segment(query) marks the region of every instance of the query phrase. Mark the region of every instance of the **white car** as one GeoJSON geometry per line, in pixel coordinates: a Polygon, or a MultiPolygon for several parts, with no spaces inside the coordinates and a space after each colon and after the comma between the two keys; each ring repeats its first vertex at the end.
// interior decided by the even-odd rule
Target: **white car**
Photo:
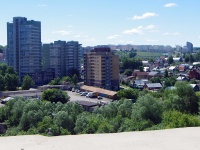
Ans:
{"type": "Polygon", "coordinates": [[[89,93],[87,92],[83,92],[79,95],[81,96],[85,96],[89,93]]]}

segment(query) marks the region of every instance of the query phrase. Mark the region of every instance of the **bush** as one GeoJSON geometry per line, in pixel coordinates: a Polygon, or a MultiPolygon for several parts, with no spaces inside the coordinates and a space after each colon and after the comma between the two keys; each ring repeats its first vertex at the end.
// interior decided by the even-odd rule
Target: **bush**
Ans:
{"type": "Polygon", "coordinates": [[[197,116],[193,116],[189,114],[185,114],[178,111],[167,111],[163,113],[163,116],[162,123],[165,128],[172,128],[187,127],[191,127],[200,126],[200,120],[197,116]]]}

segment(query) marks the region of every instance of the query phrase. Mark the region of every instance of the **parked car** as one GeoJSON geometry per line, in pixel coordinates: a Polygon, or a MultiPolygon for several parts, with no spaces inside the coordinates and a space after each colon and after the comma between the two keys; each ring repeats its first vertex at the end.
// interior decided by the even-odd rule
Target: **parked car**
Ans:
{"type": "Polygon", "coordinates": [[[75,88],[72,88],[72,92],[75,92],[75,88]]]}
{"type": "Polygon", "coordinates": [[[85,96],[89,93],[87,92],[83,92],[79,95],[81,96],[85,96]]]}
{"type": "Polygon", "coordinates": [[[79,91],[78,89],[74,92],[79,93],[80,93],[80,89],[79,91]]]}
{"type": "Polygon", "coordinates": [[[89,92],[86,96],[86,97],[93,98],[97,98],[98,94],[97,92],[89,92]]]}
{"type": "Polygon", "coordinates": [[[99,99],[103,99],[104,98],[100,96],[96,97],[99,99]]]}

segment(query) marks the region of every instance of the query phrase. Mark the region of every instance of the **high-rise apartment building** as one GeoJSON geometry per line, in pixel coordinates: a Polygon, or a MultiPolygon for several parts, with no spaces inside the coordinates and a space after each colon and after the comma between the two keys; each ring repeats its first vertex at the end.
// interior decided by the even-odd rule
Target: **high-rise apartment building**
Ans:
{"type": "Polygon", "coordinates": [[[50,68],[54,68],[55,70],[55,76],[58,77],[62,77],[61,70],[61,48],[58,44],[58,46],[52,44],[50,47],[50,68]]]}
{"type": "Polygon", "coordinates": [[[54,43],[47,44],[43,44],[43,53],[42,60],[43,68],[46,69],[51,68],[55,69],[55,76],[58,77],[62,78],[64,76],[69,75],[69,70],[73,68],[78,70],[80,74],[81,68],[81,51],[80,53],[81,44],[75,41],[65,42],[67,41],[54,41],[54,43]]]}
{"type": "Polygon", "coordinates": [[[32,20],[27,20],[27,18],[23,17],[14,17],[12,23],[7,23],[7,53],[8,65],[13,66],[15,70],[18,74],[21,80],[26,74],[30,75],[34,74],[36,72],[41,71],[41,22],[32,20]]]}
{"type": "Polygon", "coordinates": [[[81,44],[80,44],[76,41],[70,41],[66,43],[66,51],[65,55],[66,65],[66,75],[69,75],[69,70],[72,68],[77,69],[79,72],[80,74],[81,70],[81,44]]]}
{"type": "Polygon", "coordinates": [[[84,54],[84,84],[89,86],[93,86],[103,88],[109,90],[118,90],[119,88],[119,56],[114,54],[115,53],[111,52],[110,48],[104,47],[96,47],[90,52],[84,54]]]}
{"type": "Polygon", "coordinates": [[[193,44],[190,42],[186,42],[186,47],[187,47],[189,52],[192,53],[193,51],[193,44]]]}

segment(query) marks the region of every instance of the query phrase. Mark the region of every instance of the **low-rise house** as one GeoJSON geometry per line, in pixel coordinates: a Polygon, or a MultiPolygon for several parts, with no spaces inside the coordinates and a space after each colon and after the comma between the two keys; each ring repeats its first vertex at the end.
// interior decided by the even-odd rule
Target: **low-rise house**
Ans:
{"type": "Polygon", "coordinates": [[[76,101],[78,104],[82,106],[85,111],[91,112],[97,107],[98,107],[100,106],[96,103],[88,101],[76,101]]]}
{"type": "Polygon", "coordinates": [[[182,62],[182,57],[174,57],[173,60],[175,62],[182,62]]]}
{"type": "Polygon", "coordinates": [[[147,79],[148,77],[148,73],[146,72],[136,71],[138,72],[133,72],[133,77],[134,75],[135,79],[147,79]]]}
{"type": "Polygon", "coordinates": [[[159,83],[148,83],[143,86],[148,90],[153,91],[157,91],[162,88],[162,85],[159,83]]]}
{"type": "Polygon", "coordinates": [[[168,69],[168,70],[170,73],[174,73],[177,68],[176,66],[170,66],[168,69]]]}
{"type": "Polygon", "coordinates": [[[134,88],[143,89],[145,84],[149,83],[148,82],[148,80],[147,79],[143,79],[141,80],[135,80],[133,84],[131,86],[134,88]]]}
{"type": "Polygon", "coordinates": [[[150,72],[150,67],[144,67],[144,71],[146,72],[150,72]]]}
{"type": "Polygon", "coordinates": [[[175,80],[180,81],[188,81],[188,78],[184,76],[180,76],[175,80]]]}
{"type": "Polygon", "coordinates": [[[178,70],[181,72],[182,72],[186,71],[187,68],[189,68],[189,66],[185,64],[181,64],[178,66],[178,70]]]}
{"type": "Polygon", "coordinates": [[[200,63],[200,62],[193,62],[193,66],[199,65],[200,63]]]}
{"type": "Polygon", "coordinates": [[[142,61],[143,66],[148,66],[149,64],[149,62],[147,61],[142,61]]]}
{"type": "MultiPolygon", "coordinates": [[[[182,62],[182,57],[173,57],[173,61],[176,62],[182,62]]],[[[168,61],[168,58],[165,58],[165,61],[168,61]]]]}
{"type": "Polygon", "coordinates": [[[148,77],[148,79],[151,79],[153,77],[158,77],[159,75],[159,73],[155,71],[151,71],[153,72],[149,72],[148,77]]]}
{"type": "Polygon", "coordinates": [[[196,68],[194,68],[190,70],[188,74],[189,74],[189,78],[191,79],[195,79],[200,80],[200,68],[198,67],[196,68]]]}
{"type": "Polygon", "coordinates": [[[195,92],[198,91],[199,91],[199,86],[196,84],[190,84],[195,92]]]}

